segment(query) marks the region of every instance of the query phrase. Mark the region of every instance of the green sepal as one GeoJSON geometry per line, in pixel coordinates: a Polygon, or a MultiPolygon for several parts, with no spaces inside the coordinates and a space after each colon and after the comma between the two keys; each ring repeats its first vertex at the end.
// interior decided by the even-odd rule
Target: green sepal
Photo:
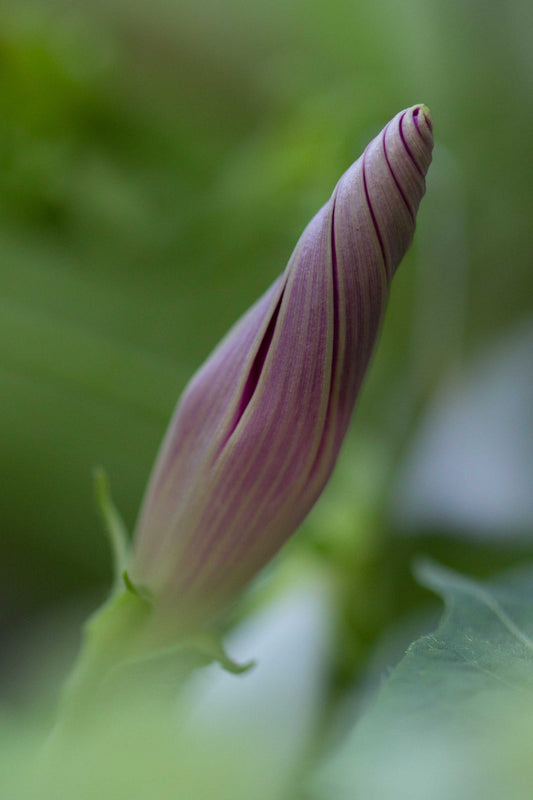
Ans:
{"type": "Polygon", "coordinates": [[[58,730],[67,731],[89,715],[91,708],[93,715],[110,704],[117,695],[124,696],[124,692],[143,693],[148,684],[156,692],[180,687],[194,669],[216,662],[228,673],[239,675],[255,666],[255,661],[239,664],[226,653],[220,634],[209,629],[183,635],[173,634],[159,617],[150,590],[132,580],[127,569],[129,558],[129,539],[126,527],[111,497],[107,476],[103,468],[95,468],[94,475],[96,498],[112,550],[114,566],[114,585],[111,597],[86,623],[82,650],[65,690],[58,723],[58,730]]]}
{"type": "Polygon", "coordinates": [[[240,665],[227,654],[222,641],[222,636],[217,632],[206,630],[194,634],[184,640],[179,646],[183,649],[188,649],[212,661],[218,662],[223,669],[232,674],[238,675],[246,672],[253,668],[256,664],[255,660],[251,660],[240,665]]]}
{"type": "Polygon", "coordinates": [[[94,485],[97,504],[110,543],[113,560],[114,590],[118,590],[121,586],[129,556],[129,538],[126,526],[112,499],[107,475],[103,467],[96,467],[93,471],[94,485]]]}
{"type": "Polygon", "coordinates": [[[128,571],[124,568],[121,577],[127,590],[151,606],[153,605],[153,596],[151,592],[147,587],[140,585],[134,583],[129,575],[128,571]]]}
{"type": "Polygon", "coordinates": [[[181,688],[196,669],[218,662],[223,669],[232,674],[239,675],[252,668],[255,662],[239,664],[228,655],[217,632],[205,630],[175,638],[164,634],[154,618],[154,605],[141,594],[126,573],[123,577],[126,585],[121,591],[117,591],[103,607],[91,617],[86,626],[83,647],[67,686],[61,706],[57,729],[53,737],[67,736],[86,721],[94,719],[101,713],[111,713],[111,709],[134,698],[144,697],[147,702],[168,703],[181,688]]]}
{"type": "MultiPolygon", "coordinates": [[[[173,672],[172,664],[177,665],[175,666],[177,686],[180,682],[183,674],[181,665],[186,664],[185,675],[190,674],[191,670],[216,662],[226,671],[231,674],[238,675],[242,674],[254,667],[256,662],[252,660],[248,662],[241,664],[232,659],[227,653],[223,645],[221,635],[216,632],[205,630],[194,633],[182,638],[173,645],[151,649],[126,658],[115,664],[108,676],[108,680],[113,681],[121,676],[125,676],[128,671],[139,671],[145,669],[149,671],[158,664],[168,664],[168,675],[173,672]]],[[[143,600],[139,595],[135,595],[138,599],[143,600]]]]}
{"type": "Polygon", "coordinates": [[[82,718],[92,706],[97,706],[97,698],[101,687],[116,668],[132,660],[138,651],[140,638],[152,611],[150,605],[138,594],[123,589],[114,593],[107,603],[91,616],[85,625],[81,651],[67,682],[60,706],[59,726],[68,726],[82,718]]]}

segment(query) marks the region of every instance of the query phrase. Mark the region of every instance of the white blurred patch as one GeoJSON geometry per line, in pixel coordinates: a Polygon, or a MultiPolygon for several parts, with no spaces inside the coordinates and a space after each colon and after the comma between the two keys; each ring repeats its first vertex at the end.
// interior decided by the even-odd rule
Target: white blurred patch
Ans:
{"type": "Polygon", "coordinates": [[[304,767],[319,724],[327,682],[332,625],[332,614],[328,592],[322,580],[311,579],[305,582],[261,610],[230,635],[225,643],[230,656],[240,662],[256,659],[256,666],[241,676],[228,675],[217,664],[210,667],[192,679],[185,698],[186,716],[180,715],[183,736],[191,736],[209,749],[214,744],[217,749],[223,748],[227,767],[233,764],[241,774],[247,763],[251,767],[255,789],[249,796],[271,798],[284,797],[304,767]]]}
{"type": "Polygon", "coordinates": [[[392,513],[395,524],[403,530],[421,529],[460,530],[474,537],[490,534],[497,536],[526,533],[533,525],[533,323],[524,324],[484,355],[442,391],[426,414],[398,475],[392,502],[392,513]]]}

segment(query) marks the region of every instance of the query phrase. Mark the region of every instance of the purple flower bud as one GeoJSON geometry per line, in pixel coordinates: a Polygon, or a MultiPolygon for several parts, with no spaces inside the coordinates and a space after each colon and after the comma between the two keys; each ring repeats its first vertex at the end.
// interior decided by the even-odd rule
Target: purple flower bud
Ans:
{"type": "Polygon", "coordinates": [[[229,332],[186,388],[168,429],[151,478],[138,523],[130,572],[132,579],[150,589],[161,611],[177,616],[187,626],[200,624],[226,603],[269,560],[303,520],[319,496],[333,469],[379,330],[392,276],[410,244],[432,154],[432,123],[426,106],[417,105],[395,116],[339,181],[330,199],[306,227],[283,274],[229,332]]]}

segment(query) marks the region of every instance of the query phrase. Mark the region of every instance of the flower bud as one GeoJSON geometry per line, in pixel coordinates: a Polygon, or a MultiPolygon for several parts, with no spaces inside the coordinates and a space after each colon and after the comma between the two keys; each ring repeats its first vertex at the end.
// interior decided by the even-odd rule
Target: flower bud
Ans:
{"type": "Polygon", "coordinates": [[[328,202],[312,219],[299,240],[284,273],[229,332],[188,385],[176,409],[152,473],[135,534],[130,577],[150,590],[156,606],[188,627],[201,624],[233,598],[296,529],[318,498],[333,469],[379,330],[392,276],[412,239],[418,207],[425,190],[425,176],[430,163],[433,143],[431,119],[427,108],[419,104],[396,115],[341,178],[328,202]]]}

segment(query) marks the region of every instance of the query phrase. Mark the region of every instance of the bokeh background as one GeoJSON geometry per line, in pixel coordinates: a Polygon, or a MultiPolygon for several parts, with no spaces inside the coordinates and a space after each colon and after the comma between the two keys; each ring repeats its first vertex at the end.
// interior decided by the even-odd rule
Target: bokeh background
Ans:
{"type": "Polygon", "coordinates": [[[484,574],[531,551],[533,444],[532,287],[533,141],[533,8],[528,0],[421,0],[360,2],[307,0],[153,0],[149,3],[115,0],[3,0],[0,8],[0,616],[5,696],[15,702],[26,638],[56,637],[71,611],[74,622],[103,598],[111,579],[110,553],[94,503],[91,472],[99,464],[108,471],[115,500],[131,530],[156,450],[181,388],[228,327],[281,272],[301,231],[372,136],[400,109],[424,101],[432,110],[436,147],[413,247],[397,273],[382,337],[334,478],[314,512],[263,581],[274,594],[281,575],[293,576],[310,565],[327,573],[335,596],[329,674],[332,693],[347,687],[380,634],[428,601],[409,573],[413,553],[430,553],[458,568],[484,574]]]}

